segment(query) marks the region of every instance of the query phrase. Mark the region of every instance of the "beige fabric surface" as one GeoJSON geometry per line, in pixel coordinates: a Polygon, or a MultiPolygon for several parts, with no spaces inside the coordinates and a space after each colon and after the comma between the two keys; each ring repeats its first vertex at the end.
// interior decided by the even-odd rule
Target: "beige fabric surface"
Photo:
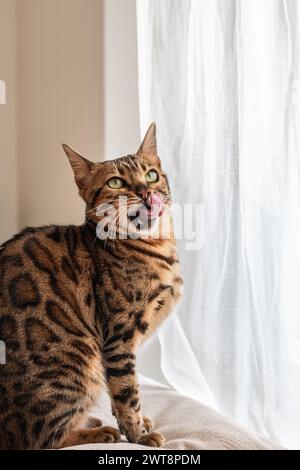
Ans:
{"type": "MultiPolygon", "coordinates": [[[[233,421],[208,407],[194,400],[187,398],[168,388],[151,380],[140,377],[143,413],[155,421],[155,430],[163,434],[167,441],[162,449],[189,450],[200,450],[211,449],[226,450],[231,449],[235,450],[244,449],[280,449],[280,446],[244,428],[233,421]]],[[[150,448],[144,446],[128,443],[123,437],[122,442],[115,444],[93,444],[77,446],[67,449],[82,450],[145,450],[150,448]]],[[[110,403],[107,395],[103,394],[99,399],[99,403],[91,414],[101,419],[105,425],[117,426],[110,412],[110,403]]]]}

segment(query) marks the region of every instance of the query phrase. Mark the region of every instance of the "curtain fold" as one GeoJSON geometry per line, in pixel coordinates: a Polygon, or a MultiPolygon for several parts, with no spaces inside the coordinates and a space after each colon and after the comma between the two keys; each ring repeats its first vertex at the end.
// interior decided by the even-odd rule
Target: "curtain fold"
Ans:
{"type": "Polygon", "coordinates": [[[297,0],[137,0],[140,112],[141,132],[154,119],[157,123],[160,156],[169,176],[175,202],[199,205],[203,208],[200,228],[203,240],[201,249],[189,250],[185,238],[178,241],[185,282],[185,294],[180,306],[159,333],[162,349],[162,370],[171,384],[187,394],[221,410],[246,425],[288,447],[300,448],[300,84],[299,51],[300,6],[297,0]]]}

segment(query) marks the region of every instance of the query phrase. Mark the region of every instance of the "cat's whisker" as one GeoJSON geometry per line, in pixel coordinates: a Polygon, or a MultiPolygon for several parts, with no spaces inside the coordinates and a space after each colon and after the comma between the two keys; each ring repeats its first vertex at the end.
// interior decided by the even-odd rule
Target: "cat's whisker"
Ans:
{"type": "Polygon", "coordinates": [[[96,211],[97,209],[98,208],[94,208],[92,209],[91,209],[87,211],[86,210],[86,214],[89,214],[96,211]]]}
{"type": "MultiPolygon", "coordinates": [[[[118,214],[112,214],[109,216],[107,216],[107,223],[110,224],[111,227],[115,225],[117,218],[118,214]],[[115,216],[115,218],[112,224],[111,222],[115,216]]],[[[104,250],[106,247],[107,240],[109,237],[110,232],[111,234],[112,229],[110,228],[107,234],[104,244],[104,250]]],[[[93,245],[98,237],[97,233],[96,232],[96,236],[92,244],[93,245]]]]}
{"type": "MultiPolygon", "coordinates": [[[[118,220],[118,216],[120,216],[120,212],[119,214],[117,214],[113,222],[113,224],[111,224],[111,227],[108,232],[107,237],[104,244],[104,247],[106,247],[107,239],[110,238],[110,233],[113,233],[113,229],[115,229],[117,220],[118,220]]],[[[115,250],[114,239],[111,239],[113,240],[113,247],[115,250]]],[[[122,211],[121,212],[121,213],[125,211],[124,210],[122,211]]]]}
{"type": "MultiPolygon", "coordinates": [[[[115,226],[116,225],[117,217],[116,217],[113,223],[113,225],[109,230],[107,237],[108,238],[105,241],[105,245],[106,247],[107,240],[109,237],[110,239],[110,234],[116,233],[116,231],[114,229],[115,226]],[[114,231],[113,233],[113,229],[114,231]]],[[[114,238],[112,238],[112,243],[114,251],[115,249],[114,238]]]]}
{"type": "Polygon", "coordinates": [[[88,210],[87,212],[86,210],[86,214],[97,210],[97,209],[101,208],[102,205],[114,205],[114,203],[119,197],[120,196],[116,196],[111,199],[107,201],[103,202],[99,204],[93,208],[88,210]]]}
{"type": "Polygon", "coordinates": [[[91,217],[88,217],[86,221],[81,228],[81,231],[84,229],[91,219],[91,217]]]}
{"type": "MultiPolygon", "coordinates": [[[[115,204],[116,200],[120,198],[120,196],[117,196],[117,197],[107,202],[100,204],[97,206],[85,212],[88,214],[92,212],[96,212],[96,215],[99,215],[106,212],[109,212],[109,209],[107,207],[103,207],[101,210],[101,205],[112,205],[115,209],[115,204]]],[[[137,204],[142,202],[141,201],[141,200],[135,196],[133,195],[128,195],[130,196],[126,196],[126,203],[132,203],[136,202],[137,204]]]]}

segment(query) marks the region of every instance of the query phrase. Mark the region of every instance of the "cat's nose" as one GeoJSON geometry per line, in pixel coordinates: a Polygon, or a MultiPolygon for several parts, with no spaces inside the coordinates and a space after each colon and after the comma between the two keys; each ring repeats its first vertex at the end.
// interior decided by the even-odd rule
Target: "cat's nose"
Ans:
{"type": "Polygon", "coordinates": [[[145,202],[149,200],[151,195],[151,193],[148,189],[146,192],[146,190],[142,192],[137,193],[139,194],[137,195],[145,202]]]}
{"type": "Polygon", "coordinates": [[[146,197],[147,198],[143,200],[143,202],[147,209],[151,209],[151,194],[150,194],[146,197]]]}
{"type": "Polygon", "coordinates": [[[146,201],[150,199],[151,193],[151,192],[147,186],[139,186],[141,187],[137,188],[137,192],[136,192],[139,197],[143,200],[147,206],[146,201]]]}
{"type": "Polygon", "coordinates": [[[147,190],[146,192],[146,190],[138,194],[141,199],[143,200],[143,204],[145,205],[147,209],[151,209],[151,191],[147,190]]]}

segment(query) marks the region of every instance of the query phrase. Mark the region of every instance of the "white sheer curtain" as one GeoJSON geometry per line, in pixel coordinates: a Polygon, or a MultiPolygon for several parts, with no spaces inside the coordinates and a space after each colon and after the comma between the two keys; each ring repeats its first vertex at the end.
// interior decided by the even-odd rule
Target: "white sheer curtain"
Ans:
{"type": "Polygon", "coordinates": [[[183,203],[203,204],[202,230],[204,241],[199,251],[187,251],[185,239],[178,242],[185,279],[185,296],[178,310],[159,333],[162,349],[162,369],[170,383],[185,393],[218,408],[248,426],[292,448],[300,448],[300,70],[299,66],[300,2],[290,0],[137,0],[141,127],[143,132],[152,120],[157,121],[160,156],[169,175],[175,201],[183,203]]]}

